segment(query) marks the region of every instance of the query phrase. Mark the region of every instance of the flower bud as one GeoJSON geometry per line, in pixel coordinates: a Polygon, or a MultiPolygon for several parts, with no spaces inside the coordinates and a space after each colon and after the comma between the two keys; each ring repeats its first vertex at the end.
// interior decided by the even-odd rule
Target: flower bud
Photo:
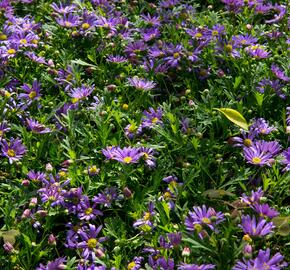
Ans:
{"type": "Polygon", "coordinates": [[[123,193],[125,197],[129,199],[130,198],[132,197],[132,193],[130,189],[127,187],[126,186],[123,190],[123,193]]]}
{"type": "Polygon", "coordinates": [[[45,168],[46,172],[52,172],[53,168],[54,167],[50,164],[52,163],[48,163],[48,165],[47,163],[45,168]]]}
{"type": "Polygon", "coordinates": [[[52,234],[50,234],[48,238],[48,244],[54,246],[56,245],[56,237],[52,234]]]}
{"type": "Polygon", "coordinates": [[[23,179],[21,183],[22,185],[23,186],[27,186],[25,187],[29,186],[30,182],[28,179],[24,179],[24,181],[23,179]]]}
{"type": "Polygon", "coordinates": [[[191,251],[189,247],[184,247],[182,252],[182,256],[190,256],[191,251]]]}
{"type": "Polygon", "coordinates": [[[37,198],[35,197],[33,198],[31,198],[29,205],[30,208],[34,208],[36,206],[37,202],[37,198]]]}
{"type": "Polygon", "coordinates": [[[13,246],[10,242],[5,242],[3,246],[4,250],[8,253],[9,253],[9,254],[14,252],[15,250],[13,246]]]}
{"type": "Polygon", "coordinates": [[[29,209],[25,209],[23,212],[22,216],[20,217],[23,219],[30,217],[31,213],[31,210],[29,209]]]}

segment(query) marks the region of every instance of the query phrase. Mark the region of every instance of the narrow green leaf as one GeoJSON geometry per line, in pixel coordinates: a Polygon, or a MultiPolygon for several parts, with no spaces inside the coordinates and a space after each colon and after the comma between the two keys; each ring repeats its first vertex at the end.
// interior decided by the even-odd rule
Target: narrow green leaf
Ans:
{"type": "Polygon", "coordinates": [[[216,108],[216,110],[220,111],[222,113],[232,122],[245,130],[248,130],[248,125],[246,120],[245,119],[242,114],[241,114],[237,111],[233,109],[229,108],[216,108]]]}

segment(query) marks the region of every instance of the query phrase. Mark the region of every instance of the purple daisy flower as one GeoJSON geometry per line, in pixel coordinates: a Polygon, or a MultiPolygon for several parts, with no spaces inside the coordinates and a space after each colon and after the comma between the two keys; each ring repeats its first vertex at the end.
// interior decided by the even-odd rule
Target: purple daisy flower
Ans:
{"type": "Polygon", "coordinates": [[[29,118],[31,119],[26,119],[27,124],[29,129],[33,132],[40,134],[43,134],[51,132],[51,129],[48,128],[41,124],[36,120],[29,118]]]}
{"type": "Polygon", "coordinates": [[[28,103],[30,103],[34,100],[35,100],[39,99],[41,95],[40,94],[40,90],[41,84],[36,80],[35,79],[31,88],[29,85],[25,84],[21,87],[26,93],[23,93],[19,94],[19,98],[28,100],[28,103]]]}
{"type": "Polygon", "coordinates": [[[114,156],[113,159],[122,163],[128,164],[137,163],[139,160],[141,156],[141,155],[138,148],[128,147],[124,147],[123,149],[119,148],[115,150],[114,156]]]}
{"type": "Polygon", "coordinates": [[[66,28],[71,28],[79,26],[81,22],[80,17],[71,13],[67,13],[69,14],[63,14],[63,16],[61,17],[56,18],[57,23],[61,26],[65,27],[66,28]]]}
{"type": "Polygon", "coordinates": [[[256,136],[257,135],[253,132],[250,132],[242,131],[240,137],[236,136],[235,137],[231,137],[229,141],[234,145],[232,146],[239,147],[251,147],[253,144],[254,140],[256,136]]]}
{"type": "Polygon", "coordinates": [[[251,195],[249,196],[245,194],[242,194],[241,201],[242,202],[247,204],[248,205],[252,205],[256,203],[259,203],[264,194],[264,193],[261,187],[256,190],[258,191],[251,191],[251,195]]]}
{"type": "Polygon", "coordinates": [[[80,220],[84,220],[89,221],[87,220],[92,220],[96,219],[97,216],[102,216],[103,214],[101,211],[96,209],[95,206],[96,206],[95,204],[91,206],[89,198],[87,196],[83,196],[77,207],[78,211],[78,218],[79,216],[80,220]]]}
{"type": "Polygon", "coordinates": [[[189,211],[189,215],[186,217],[185,222],[186,229],[190,231],[199,230],[199,231],[203,228],[208,226],[211,230],[216,231],[216,225],[217,225],[225,220],[224,214],[221,212],[217,212],[212,208],[211,207],[207,208],[204,204],[202,207],[193,207],[193,211],[189,211]]]}
{"type": "Polygon", "coordinates": [[[265,250],[267,251],[261,250],[259,250],[258,255],[256,258],[248,260],[244,259],[242,260],[244,261],[238,261],[234,267],[233,270],[245,270],[260,269],[279,270],[284,268],[288,266],[287,262],[283,262],[284,257],[279,253],[276,253],[271,259],[270,256],[270,249],[265,250]]]}
{"type": "Polygon", "coordinates": [[[98,196],[93,197],[92,201],[97,204],[100,204],[105,206],[106,207],[111,207],[111,205],[116,199],[117,201],[119,197],[117,188],[115,187],[109,187],[111,188],[107,188],[102,192],[97,195],[98,196]]]}
{"type": "Polygon", "coordinates": [[[75,103],[79,102],[79,101],[84,99],[88,97],[94,90],[94,85],[93,85],[89,87],[82,85],[82,87],[75,88],[70,91],[68,95],[72,97],[72,102],[75,103]]]}
{"type": "Polygon", "coordinates": [[[153,155],[155,154],[155,150],[151,148],[141,147],[139,149],[140,156],[144,158],[146,165],[150,168],[154,168],[156,165],[156,159],[153,155]]]}
{"type": "Polygon", "coordinates": [[[76,5],[64,5],[61,3],[60,2],[58,6],[54,1],[50,6],[51,6],[51,7],[54,11],[55,12],[61,14],[67,14],[75,11],[76,9],[76,5]]]}
{"type": "Polygon", "coordinates": [[[255,46],[251,46],[246,48],[246,52],[248,52],[250,56],[251,56],[256,59],[263,59],[268,58],[270,57],[270,53],[266,51],[263,47],[258,45],[253,45],[255,46]]]}
{"type": "Polygon", "coordinates": [[[290,147],[288,148],[284,151],[282,153],[283,161],[282,159],[281,164],[285,165],[285,169],[284,167],[283,171],[289,171],[290,169],[290,147]]]}
{"type": "Polygon", "coordinates": [[[46,174],[41,172],[36,172],[33,170],[32,170],[28,172],[27,175],[28,179],[33,182],[38,183],[43,182],[46,178],[46,174]]]}
{"type": "Polygon", "coordinates": [[[127,269],[130,270],[138,270],[142,267],[142,263],[144,259],[143,257],[134,257],[133,261],[128,264],[127,269]]]}
{"type": "Polygon", "coordinates": [[[128,78],[129,85],[133,86],[134,87],[138,90],[148,91],[154,89],[156,85],[157,84],[152,81],[150,81],[136,77],[132,77],[134,78],[128,78]]]}
{"type": "Polygon", "coordinates": [[[148,205],[148,210],[145,212],[143,214],[142,218],[141,218],[134,222],[133,227],[138,228],[140,228],[146,230],[151,230],[153,227],[153,222],[152,222],[155,215],[154,208],[154,203],[152,202],[151,201],[148,205]]]}
{"type": "Polygon", "coordinates": [[[272,208],[267,204],[262,204],[256,203],[252,205],[251,204],[251,208],[255,211],[262,217],[267,217],[271,218],[275,217],[279,215],[279,212],[272,208]]]}
{"type": "Polygon", "coordinates": [[[144,117],[142,118],[142,122],[141,124],[142,128],[154,128],[152,127],[158,124],[162,124],[163,123],[162,120],[163,113],[161,108],[157,108],[156,112],[151,106],[149,109],[149,111],[144,111],[143,113],[144,117]]]}
{"type": "Polygon", "coordinates": [[[261,218],[257,221],[255,216],[252,217],[252,218],[248,215],[243,215],[242,218],[242,224],[238,226],[243,229],[244,233],[250,236],[264,236],[269,234],[273,232],[274,224],[271,222],[267,223],[267,222],[265,219],[261,218]]]}
{"type": "Polygon", "coordinates": [[[0,142],[2,138],[6,132],[10,131],[10,128],[8,126],[6,121],[4,121],[0,123],[0,142]]]}
{"type": "Polygon", "coordinates": [[[114,55],[116,56],[112,55],[110,55],[107,57],[107,61],[113,63],[124,63],[128,61],[129,60],[125,57],[120,55],[114,55]]]}
{"type": "Polygon", "coordinates": [[[46,265],[41,264],[35,269],[38,270],[63,270],[67,267],[65,265],[66,259],[64,258],[58,258],[55,260],[50,262],[46,265]]]}
{"type": "Polygon", "coordinates": [[[134,123],[130,124],[129,124],[123,129],[125,130],[125,134],[129,139],[133,139],[136,136],[140,135],[142,132],[142,126],[140,125],[138,126],[134,123]]]}
{"type": "Polygon", "coordinates": [[[95,225],[90,224],[87,226],[89,227],[85,226],[83,228],[79,229],[78,233],[80,237],[79,241],[82,241],[77,244],[77,248],[83,249],[82,250],[82,257],[85,259],[90,259],[94,262],[96,258],[102,257],[104,256],[104,252],[100,244],[101,243],[107,240],[107,238],[106,237],[102,237],[98,238],[97,237],[102,229],[102,228],[101,224],[97,229],[95,225]]]}
{"type": "Polygon", "coordinates": [[[288,82],[290,81],[290,78],[289,77],[285,75],[284,71],[277,66],[278,65],[273,64],[272,63],[271,70],[277,78],[283,81],[288,82]]]}
{"type": "Polygon", "coordinates": [[[233,43],[234,41],[235,46],[240,47],[246,46],[253,45],[258,41],[258,39],[248,34],[244,35],[242,35],[234,36],[232,38],[233,43]]]}
{"type": "Polygon", "coordinates": [[[108,146],[104,149],[102,149],[102,152],[104,156],[105,156],[107,160],[113,160],[115,158],[117,150],[121,148],[118,146],[108,146]]]}
{"type": "Polygon", "coordinates": [[[215,265],[209,264],[204,264],[200,265],[192,264],[181,263],[178,268],[178,270],[207,270],[214,269],[215,267],[215,265]]]}
{"type": "Polygon", "coordinates": [[[255,120],[253,124],[250,125],[250,133],[253,133],[257,135],[267,135],[274,131],[277,131],[277,128],[273,126],[269,126],[269,123],[263,118],[259,118],[255,120]]]}
{"type": "Polygon", "coordinates": [[[11,137],[10,142],[8,142],[4,139],[2,140],[0,144],[2,147],[2,155],[8,158],[10,164],[11,164],[16,161],[19,161],[27,151],[26,147],[23,145],[21,139],[17,138],[16,139],[12,138],[11,137]]]}

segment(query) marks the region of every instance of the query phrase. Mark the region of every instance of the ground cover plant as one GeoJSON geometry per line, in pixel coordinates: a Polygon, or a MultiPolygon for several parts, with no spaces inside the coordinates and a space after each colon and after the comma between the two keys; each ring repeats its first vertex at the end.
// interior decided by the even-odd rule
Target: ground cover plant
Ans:
{"type": "Polygon", "coordinates": [[[290,220],[289,196],[290,170],[290,101],[289,97],[290,73],[290,22],[288,1],[240,0],[188,0],[133,1],[127,0],[76,0],[59,2],[48,0],[0,0],[0,9],[0,265],[0,269],[37,270],[75,269],[80,270],[114,269],[207,270],[269,270],[288,269],[290,220]]]}

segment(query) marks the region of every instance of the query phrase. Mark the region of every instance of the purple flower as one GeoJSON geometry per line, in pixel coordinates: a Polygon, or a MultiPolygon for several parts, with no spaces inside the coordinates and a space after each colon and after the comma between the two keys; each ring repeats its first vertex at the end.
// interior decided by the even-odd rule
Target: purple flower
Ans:
{"type": "Polygon", "coordinates": [[[141,19],[150,26],[160,26],[160,17],[156,15],[151,16],[149,12],[147,15],[143,14],[141,15],[141,19]]]}
{"type": "Polygon", "coordinates": [[[134,123],[130,124],[129,124],[123,129],[125,130],[125,134],[129,139],[133,139],[136,136],[140,135],[142,132],[142,126],[140,125],[138,126],[134,123]]]}
{"type": "Polygon", "coordinates": [[[116,148],[114,152],[114,156],[115,157],[111,158],[122,163],[127,164],[137,163],[139,160],[141,156],[141,155],[138,148],[128,147],[124,147],[123,149],[119,148],[116,148]]]}
{"type": "Polygon", "coordinates": [[[97,257],[102,257],[104,256],[104,252],[100,244],[101,243],[107,240],[107,238],[106,237],[102,237],[98,238],[97,237],[100,232],[102,228],[101,224],[97,229],[95,225],[89,224],[88,227],[84,227],[80,229],[79,229],[78,233],[80,237],[79,241],[82,241],[77,244],[77,248],[81,248],[82,250],[82,257],[85,259],[90,259],[94,262],[97,257]]]}
{"type": "Polygon", "coordinates": [[[150,254],[148,261],[149,266],[153,268],[155,270],[159,269],[166,270],[174,270],[174,263],[173,259],[170,258],[166,259],[163,257],[152,257],[150,254]]]}
{"type": "Polygon", "coordinates": [[[65,27],[66,28],[71,28],[79,26],[81,22],[80,19],[80,17],[71,13],[67,13],[69,14],[63,14],[63,16],[61,17],[56,18],[57,23],[61,26],[65,27]]]}
{"type": "Polygon", "coordinates": [[[150,168],[154,168],[156,165],[156,158],[153,156],[155,153],[154,149],[151,148],[141,147],[140,146],[139,151],[140,156],[144,158],[146,165],[150,168]]]}
{"type": "Polygon", "coordinates": [[[51,7],[54,11],[54,12],[62,14],[66,14],[72,12],[74,12],[76,10],[76,6],[74,5],[68,5],[66,6],[61,3],[60,2],[58,6],[57,4],[53,2],[50,6],[51,6],[51,7]]]}
{"type": "Polygon", "coordinates": [[[107,57],[107,61],[113,63],[124,63],[128,61],[128,59],[126,57],[118,55],[114,56],[115,55],[110,55],[107,57]]]}
{"type": "Polygon", "coordinates": [[[115,158],[117,150],[121,148],[118,146],[108,146],[104,149],[102,149],[102,151],[103,155],[107,158],[105,159],[112,160],[115,158]]]}
{"type": "Polygon", "coordinates": [[[254,140],[256,136],[255,132],[251,131],[252,132],[248,132],[242,131],[240,137],[235,136],[235,137],[230,138],[230,143],[233,143],[233,146],[238,147],[249,147],[253,145],[254,140]]]}
{"type": "Polygon", "coordinates": [[[75,103],[79,102],[79,101],[84,99],[88,97],[93,91],[95,86],[87,87],[83,85],[82,86],[82,87],[75,88],[70,91],[68,95],[72,97],[72,102],[75,103]]]}
{"type": "Polygon", "coordinates": [[[281,164],[285,165],[285,169],[284,167],[283,171],[289,171],[290,169],[290,147],[288,148],[284,151],[282,153],[283,161],[282,159],[281,164]]]}
{"type": "Polygon", "coordinates": [[[130,270],[138,270],[143,266],[141,265],[144,259],[143,257],[134,257],[133,261],[128,264],[127,269],[130,270]]]}
{"type": "Polygon", "coordinates": [[[107,188],[102,192],[97,195],[98,196],[93,197],[92,201],[97,204],[100,204],[105,206],[106,207],[111,207],[112,202],[118,199],[118,191],[116,187],[109,187],[111,188],[107,188]]]}
{"type": "Polygon", "coordinates": [[[276,253],[271,259],[270,256],[270,249],[265,250],[267,251],[261,250],[260,249],[258,255],[256,258],[248,260],[243,259],[243,261],[238,261],[234,267],[233,270],[251,270],[255,269],[260,270],[264,269],[273,270],[279,270],[285,268],[288,264],[285,262],[283,262],[284,257],[279,253],[276,253]]]}
{"type": "Polygon", "coordinates": [[[186,229],[190,231],[194,231],[195,230],[200,231],[202,228],[209,227],[211,230],[216,231],[216,225],[217,225],[225,220],[224,215],[222,212],[216,212],[213,208],[209,207],[208,210],[204,204],[202,207],[193,207],[193,211],[189,211],[189,215],[186,217],[185,222],[186,229]]]}
{"type": "Polygon", "coordinates": [[[280,69],[277,65],[273,64],[272,63],[271,70],[277,78],[283,81],[288,82],[290,81],[290,78],[289,77],[285,75],[284,71],[280,69]]]}
{"type": "Polygon", "coordinates": [[[40,87],[41,87],[40,83],[36,80],[34,80],[32,87],[26,84],[23,85],[22,88],[26,93],[21,93],[19,96],[20,99],[24,99],[28,100],[28,103],[33,102],[31,101],[39,99],[41,95],[40,94],[40,87]]]}
{"type": "Polygon", "coordinates": [[[255,211],[262,217],[267,217],[271,218],[275,217],[279,215],[279,212],[275,210],[276,209],[270,207],[268,204],[264,204],[254,203],[255,204],[251,205],[251,208],[255,211]]]}
{"type": "Polygon", "coordinates": [[[9,163],[11,164],[16,161],[20,160],[27,151],[26,147],[22,144],[22,142],[19,138],[13,139],[15,138],[11,138],[9,143],[4,139],[2,140],[0,144],[2,147],[2,155],[8,158],[9,159],[9,163]]]}
{"type": "Polygon", "coordinates": [[[274,131],[278,131],[276,130],[278,129],[273,126],[269,126],[269,123],[263,118],[258,118],[260,119],[256,119],[254,123],[250,125],[250,132],[255,134],[258,135],[267,135],[274,131]]]}
{"type": "Polygon", "coordinates": [[[152,81],[150,81],[138,78],[139,77],[133,77],[128,79],[129,84],[134,87],[138,90],[148,91],[154,89],[156,85],[157,84],[152,81]]]}
{"type": "Polygon", "coordinates": [[[142,122],[141,124],[143,128],[151,128],[156,125],[158,124],[162,124],[163,123],[162,120],[163,113],[161,108],[157,108],[156,112],[151,106],[149,109],[149,111],[144,111],[143,113],[144,117],[142,118],[142,122]]]}
{"type": "Polygon", "coordinates": [[[35,269],[37,270],[62,270],[66,269],[66,268],[65,264],[66,260],[65,258],[57,258],[56,260],[49,262],[46,266],[42,264],[38,265],[40,266],[35,269]]]}
{"type": "Polygon", "coordinates": [[[0,122],[0,142],[2,138],[6,132],[10,131],[10,128],[8,126],[6,121],[2,121],[4,122],[0,122]]]}
{"type": "Polygon", "coordinates": [[[200,265],[192,264],[181,263],[178,268],[178,270],[207,270],[214,269],[215,267],[215,265],[209,264],[204,264],[200,265]]]}
{"type": "Polygon", "coordinates": [[[272,229],[275,227],[272,222],[267,223],[267,222],[265,219],[261,218],[257,221],[254,215],[252,218],[248,215],[244,216],[243,214],[242,219],[242,224],[238,226],[243,229],[244,233],[250,236],[264,236],[269,234],[273,232],[272,229]]]}
{"type": "Polygon", "coordinates": [[[28,172],[27,175],[28,179],[33,182],[38,183],[43,182],[46,178],[46,174],[41,172],[36,172],[33,170],[32,170],[28,172]]]}
{"type": "Polygon", "coordinates": [[[249,196],[245,195],[247,194],[242,194],[241,201],[241,202],[245,203],[249,205],[252,205],[256,203],[259,203],[261,198],[263,197],[264,193],[261,187],[256,190],[258,191],[251,191],[251,195],[249,196]]]}
{"type": "Polygon", "coordinates": [[[179,63],[180,62],[183,55],[184,55],[183,51],[183,47],[184,46],[180,45],[175,46],[171,44],[172,45],[169,45],[166,51],[166,55],[169,55],[164,58],[164,60],[169,66],[173,67],[177,67],[179,63]]]}
{"type": "Polygon", "coordinates": [[[133,227],[137,228],[137,227],[141,229],[142,230],[146,230],[144,231],[151,230],[153,227],[153,218],[155,215],[154,209],[154,205],[153,202],[150,202],[148,205],[148,211],[144,212],[142,218],[141,218],[134,222],[133,227]]]}
{"type": "Polygon", "coordinates": [[[257,42],[257,38],[254,37],[248,34],[244,35],[233,36],[232,39],[235,45],[235,46],[240,47],[252,45],[256,43],[257,42]]]}
{"type": "Polygon", "coordinates": [[[284,17],[287,13],[287,7],[283,5],[280,5],[276,4],[270,8],[272,9],[270,10],[274,10],[278,12],[278,14],[275,14],[273,19],[269,20],[265,20],[265,23],[272,24],[272,23],[276,23],[283,19],[284,17]]]}
{"type": "Polygon", "coordinates": [[[26,119],[27,123],[29,129],[34,132],[39,134],[43,134],[51,132],[51,129],[47,128],[43,125],[41,124],[36,120],[29,118],[31,119],[26,119]]]}
{"type": "Polygon", "coordinates": [[[89,198],[87,196],[83,196],[77,207],[78,213],[78,218],[79,216],[80,220],[84,220],[89,221],[87,220],[92,220],[96,219],[97,216],[102,216],[103,214],[99,209],[98,211],[95,207],[95,204],[91,206],[89,198]]]}
{"type": "Polygon", "coordinates": [[[247,51],[250,55],[251,56],[256,59],[264,59],[269,57],[270,55],[270,53],[266,51],[263,47],[258,45],[253,45],[255,46],[251,46],[246,48],[246,53],[247,51]]]}
{"type": "Polygon", "coordinates": [[[273,157],[279,153],[281,149],[281,147],[278,142],[274,141],[270,142],[262,141],[255,141],[252,146],[247,148],[245,147],[243,150],[243,154],[248,163],[258,166],[262,166],[266,165],[270,166],[273,161],[273,157]]]}

